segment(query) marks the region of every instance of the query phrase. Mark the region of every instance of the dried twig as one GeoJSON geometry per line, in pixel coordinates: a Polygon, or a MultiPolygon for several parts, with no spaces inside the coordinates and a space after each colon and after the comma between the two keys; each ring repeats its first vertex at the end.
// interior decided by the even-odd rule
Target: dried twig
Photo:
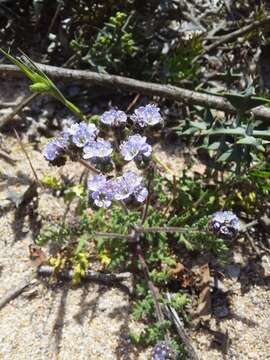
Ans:
{"type": "Polygon", "coordinates": [[[248,33],[258,29],[264,30],[269,27],[270,27],[270,16],[269,16],[265,18],[265,19],[253,21],[252,23],[241,28],[228,34],[221,37],[215,42],[207,47],[205,49],[199,56],[200,57],[211,51],[215,49],[219,46],[225,43],[232,42],[242,36],[248,33]]]}
{"type": "MultiPolygon", "coordinates": [[[[131,239],[131,235],[129,234],[125,235],[125,234],[116,233],[106,232],[96,232],[95,231],[94,236],[105,237],[113,238],[124,239],[131,239]]],[[[132,237],[133,239],[133,236],[132,237]]]]}
{"type": "Polygon", "coordinates": [[[48,37],[52,30],[56,21],[58,16],[59,16],[61,8],[63,4],[61,1],[58,4],[58,5],[54,14],[54,16],[53,16],[47,31],[47,35],[45,39],[44,37],[44,40],[48,40],[46,38],[48,37]]]}
{"type": "Polygon", "coordinates": [[[245,232],[250,228],[256,225],[258,225],[259,221],[258,220],[254,220],[242,226],[241,231],[241,232],[245,232]]]}
{"type": "Polygon", "coordinates": [[[138,100],[140,96],[140,94],[136,94],[136,96],[134,98],[129,104],[126,110],[126,112],[129,112],[134,105],[135,105],[138,100]]]}
{"type": "Polygon", "coordinates": [[[199,28],[204,32],[206,32],[206,28],[202,25],[199,19],[196,15],[195,6],[194,6],[189,2],[185,0],[181,0],[179,5],[182,9],[183,10],[181,15],[188,21],[192,22],[195,26],[199,28]],[[186,11],[184,10],[185,8],[186,10],[186,11]]]}
{"type": "Polygon", "coordinates": [[[9,123],[10,119],[11,120],[26,106],[34,99],[40,94],[38,93],[34,93],[29,96],[24,97],[24,98],[11,112],[6,114],[1,117],[0,124],[0,128],[2,128],[9,123]]]}
{"type": "Polygon", "coordinates": [[[163,211],[163,216],[165,217],[170,208],[174,201],[176,197],[177,192],[177,188],[176,177],[177,176],[173,175],[173,187],[172,196],[166,207],[164,213],[163,211]]]}
{"type": "MultiPolygon", "coordinates": [[[[65,81],[80,81],[106,87],[118,87],[133,92],[152,96],[155,95],[176,100],[182,101],[190,105],[200,105],[200,106],[212,108],[232,114],[237,114],[237,111],[231,103],[222,97],[198,92],[174,86],[141,81],[130,78],[115,75],[103,74],[82,70],[76,70],[45,65],[37,63],[37,64],[41,70],[46,72],[48,76],[54,79],[59,79],[65,81]]],[[[270,122],[270,109],[264,106],[260,106],[251,110],[251,112],[255,117],[270,122]]],[[[0,65],[0,75],[21,76],[21,72],[15,65],[4,65],[0,65]]]]}
{"type": "Polygon", "coordinates": [[[34,274],[33,274],[29,277],[26,278],[28,279],[24,279],[19,285],[14,288],[14,287],[4,295],[2,299],[0,301],[0,310],[11,301],[13,300],[21,294],[31,285],[35,285],[34,274]]]}
{"type": "Polygon", "coordinates": [[[255,244],[255,243],[252,237],[247,230],[245,234],[248,241],[250,245],[254,251],[258,256],[261,256],[261,253],[255,244]]]}
{"type": "Polygon", "coordinates": [[[31,160],[26,150],[20,137],[15,129],[14,128],[14,132],[21,148],[27,159],[29,163],[31,169],[37,182],[38,184],[39,182],[39,181],[38,177],[31,160]]]}
{"type": "Polygon", "coordinates": [[[150,202],[151,196],[151,195],[150,191],[152,179],[151,176],[149,179],[147,189],[148,187],[148,194],[147,198],[146,203],[143,209],[141,221],[141,225],[143,225],[147,218],[150,202]]]}
{"type": "MultiPolygon", "coordinates": [[[[128,280],[132,280],[132,274],[128,272],[115,274],[108,274],[92,271],[94,270],[87,270],[85,276],[83,277],[83,281],[89,282],[95,282],[103,284],[109,286],[115,286],[124,291],[129,295],[133,295],[133,290],[132,285],[127,285],[123,282],[128,280]]],[[[53,266],[43,265],[37,268],[37,274],[42,277],[50,277],[55,275],[55,270],[53,266]]],[[[56,274],[57,278],[61,280],[67,281],[71,281],[74,276],[74,270],[68,270],[66,271],[62,271],[56,274]]]]}
{"type": "Polygon", "coordinates": [[[97,174],[100,174],[101,172],[93,166],[87,161],[83,159],[77,159],[79,160],[76,160],[88,169],[97,174]]]}
{"type": "MultiPolygon", "coordinates": [[[[159,292],[157,288],[155,286],[150,277],[149,269],[147,264],[144,258],[143,252],[140,245],[137,243],[136,249],[137,255],[143,271],[146,280],[148,284],[148,286],[151,292],[154,304],[155,310],[157,316],[157,320],[160,322],[164,322],[164,317],[159,300],[159,292]]],[[[170,332],[166,331],[165,338],[165,340],[169,342],[170,338],[169,333],[170,332]]],[[[135,237],[139,235],[135,233],[135,237]]]]}
{"type": "MultiPolygon", "coordinates": [[[[119,282],[131,279],[132,278],[132,274],[128,272],[116,274],[108,274],[92,271],[94,270],[87,270],[85,275],[84,280],[89,281],[94,281],[106,284],[110,284],[119,282]]],[[[45,265],[41,265],[37,270],[37,274],[40,276],[45,277],[49,277],[55,274],[54,268],[53,266],[45,265]]],[[[69,270],[67,271],[63,271],[57,274],[57,277],[63,280],[70,281],[71,281],[74,275],[74,271],[73,270],[69,270]]]]}
{"type": "MultiPolygon", "coordinates": [[[[176,330],[181,341],[184,345],[188,354],[188,359],[193,360],[199,360],[199,359],[187,335],[183,324],[178,315],[176,311],[173,307],[169,305],[165,305],[164,308],[166,315],[169,319],[175,326],[176,330]]],[[[166,296],[169,301],[171,300],[171,297],[169,293],[167,293],[166,296]]]]}
{"type": "Polygon", "coordinates": [[[0,158],[1,158],[5,161],[11,164],[11,165],[15,165],[17,161],[17,160],[11,157],[5,152],[0,150],[0,158]]]}

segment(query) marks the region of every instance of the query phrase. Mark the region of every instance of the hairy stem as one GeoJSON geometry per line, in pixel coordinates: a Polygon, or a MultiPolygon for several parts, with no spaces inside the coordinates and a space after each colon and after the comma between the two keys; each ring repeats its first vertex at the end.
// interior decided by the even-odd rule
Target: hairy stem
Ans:
{"type": "MultiPolygon", "coordinates": [[[[143,252],[138,242],[136,248],[137,255],[143,271],[145,278],[147,281],[149,289],[151,292],[154,303],[155,310],[158,322],[162,323],[164,321],[164,317],[158,298],[159,300],[159,292],[157,288],[155,286],[150,278],[149,269],[144,257],[143,252]]],[[[171,340],[170,339],[168,330],[165,335],[165,340],[167,341],[171,340]]],[[[137,236],[137,234],[134,235],[137,236]]]]}
{"type": "Polygon", "coordinates": [[[62,100],[60,100],[63,104],[77,116],[82,120],[85,120],[85,116],[77,106],[76,106],[71,102],[65,98],[62,100]]]}
{"type": "Polygon", "coordinates": [[[176,227],[137,227],[135,228],[138,233],[153,233],[157,232],[174,233],[184,233],[191,232],[200,233],[204,231],[203,229],[192,228],[176,227]]]}

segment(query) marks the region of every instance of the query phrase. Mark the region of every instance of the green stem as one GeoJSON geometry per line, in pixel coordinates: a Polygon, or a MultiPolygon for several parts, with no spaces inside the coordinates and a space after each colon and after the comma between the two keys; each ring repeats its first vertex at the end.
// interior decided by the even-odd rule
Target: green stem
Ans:
{"type": "MultiPolygon", "coordinates": [[[[202,136],[221,135],[229,135],[240,136],[244,136],[247,134],[246,133],[245,129],[219,129],[217,130],[210,130],[201,131],[200,133],[196,134],[193,135],[198,136],[202,136]]],[[[253,130],[252,135],[252,136],[257,137],[270,137],[270,131],[266,130],[253,130]]]]}
{"type": "Polygon", "coordinates": [[[82,120],[85,120],[85,116],[78,107],[73,104],[73,103],[69,101],[65,98],[59,100],[68,108],[77,116],[82,120]]]}
{"type": "MultiPolygon", "coordinates": [[[[158,289],[154,284],[152,280],[151,281],[150,272],[148,266],[144,257],[143,251],[139,243],[137,243],[136,250],[137,255],[146,280],[148,284],[148,287],[151,293],[153,299],[155,311],[158,323],[162,323],[164,321],[164,317],[161,306],[159,302],[160,294],[158,289]]],[[[168,343],[170,341],[170,337],[168,329],[165,334],[165,339],[168,343]]]]}
{"type": "Polygon", "coordinates": [[[205,231],[206,230],[194,228],[175,227],[135,227],[135,231],[137,231],[137,233],[158,233],[162,232],[169,233],[185,233],[189,232],[196,233],[201,233],[205,231]]]}

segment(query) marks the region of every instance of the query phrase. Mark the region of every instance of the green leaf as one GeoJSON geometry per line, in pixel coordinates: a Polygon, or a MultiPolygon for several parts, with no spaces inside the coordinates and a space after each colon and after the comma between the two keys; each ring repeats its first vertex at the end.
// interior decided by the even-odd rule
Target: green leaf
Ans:
{"type": "Polygon", "coordinates": [[[20,68],[21,70],[33,83],[29,88],[34,92],[46,93],[56,98],[66,106],[73,112],[83,120],[84,120],[84,116],[82,112],[74,104],[67,100],[64,96],[56,86],[38,66],[25,54],[21,51],[23,55],[19,60],[15,58],[0,48],[0,52],[11,62],[20,68]]]}
{"type": "Polygon", "coordinates": [[[41,93],[45,93],[50,91],[50,86],[48,86],[48,84],[42,82],[38,82],[36,83],[35,83],[31,85],[30,86],[30,90],[33,92],[41,93]]]}
{"type": "Polygon", "coordinates": [[[24,63],[19,60],[15,58],[8,53],[4,51],[4,50],[0,48],[0,52],[12,63],[20,68],[23,73],[31,80],[34,81],[34,72],[29,69],[24,63]]]}
{"type": "Polygon", "coordinates": [[[203,115],[203,120],[207,123],[211,125],[214,121],[214,118],[210,109],[208,108],[206,108],[203,115]]]}
{"type": "Polygon", "coordinates": [[[237,143],[237,144],[241,144],[253,146],[257,148],[257,149],[261,151],[265,151],[265,150],[262,144],[262,139],[256,138],[252,136],[245,136],[245,137],[238,140],[237,143]]]}
{"type": "Polygon", "coordinates": [[[209,150],[218,150],[220,148],[221,144],[221,142],[217,141],[218,142],[214,142],[208,145],[204,145],[198,148],[203,148],[209,150]]]}
{"type": "Polygon", "coordinates": [[[237,93],[215,92],[203,91],[203,92],[211,95],[220,96],[226,98],[235,108],[241,112],[245,112],[252,109],[252,108],[263,105],[270,104],[270,100],[266,98],[256,96],[254,93],[254,86],[250,85],[242,92],[237,93]]]}
{"type": "Polygon", "coordinates": [[[233,153],[234,149],[232,148],[229,149],[220,156],[217,160],[219,162],[224,162],[229,160],[233,153]]]}
{"type": "Polygon", "coordinates": [[[244,112],[252,109],[253,108],[269,103],[269,99],[254,96],[237,94],[229,93],[222,94],[234,107],[242,112],[244,112]]]}
{"type": "Polygon", "coordinates": [[[0,52],[11,62],[15,65],[19,67],[24,74],[33,82],[31,89],[36,92],[40,90],[37,89],[41,89],[40,92],[43,92],[45,88],[45,92],[50,92],[52,96],[53,96],[64,102],[65,100],[64,96],[54,84],[40,68],[25,54],[21,51],[23,55],[19,60],[15,58],[0,48],[0,52]],[[36,84],[40,85],[32,87],[36,84]]]}
{"type": "Polygon", "coordinates": [[[75,251],[75,255],[79,254],[84,248],[86,244],[87,241],[89,241],[89,234],[82,234],[84,235],[80,236],[78,244],[75,251]]]}
{"type": "Polygon", "coordinates": [[[189,128],[184,131],[177,131],[177,133],[179,136],[184,135],[191,135],[197,132],[198,129],[193,127],[194,128],[189,128]]]}
{"type": "Polygon", "coordinates": [[[184,245],[187,249],[188,250],[192,251],[194,248],[190,241],[188,241],[188,239],[182,234],[180,234],[179,238],[179,242],[184,245]]]}
{"type": "Polygon", "coordinates": [[[191,123],[189,124],[195,128],[202,130],[206,130],[207,128],[207,124],[203,122],[195,121],[191,121],[188,123],[191,123]]]}
{"type": "Polygon", "coordinates": [[[236,135],[240,136],[241,135],[245,135],[245,129],[241,127],[238,127],[234,128],[220,128],[207,130],[207,135],[236,135]]]}

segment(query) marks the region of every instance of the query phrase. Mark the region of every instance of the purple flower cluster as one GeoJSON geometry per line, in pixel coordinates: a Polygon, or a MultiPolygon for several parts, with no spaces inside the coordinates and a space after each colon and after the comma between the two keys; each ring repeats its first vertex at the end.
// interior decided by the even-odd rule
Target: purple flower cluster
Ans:
{"type": "Polygon", "coordinates": [[[154,360],[171,360],[175,358],[174,354],[170,346],[165,341],[161,341],[156,344],[152,352],[152,356],[151,359],[154,360]]]}
{"type": "Polygon", "coordinates": [[[134,113],[131,117],[131,119],[134,123],[139,125],[140,127],[153,126],[157,124],[162,122],[162,118],[159,111],[160,110],[156,105],[152,104],[148,104],[148,105],[140,107],[134,111],[134,113]]]}
{"type": "Polygon", "coordinates": [[[132,195],[134,195],[134,196],[138,202],[143,202],[146,198],[148,195],[148,191],[146,187],[144,186],[143,182],[143,178],[140,176],[131,171],[127,171],[121,177],[117,177],[115,180],[115,184],[116,188],[115,197],[116,200],[122,200],[126,199],[132,195]]]}
{"type": "Polygon", "coordinates": [[[208,224],[208,229],[216,235],[226,239],[233,239],[237,234],[240,231],[241,227],[239,219],[235,214],[230,211],[219,211],[215,213],[214,213],[208,224]]]}
{"type": "Polygon", "coordinates": [[[83,148],[89,141],[94,140],[97,136],[99,132],[98,128],[93,124],[88,124],[84,122],[80,122],[82,123],[76,123],[72,124],[70,128],[65,129],[64,132],[71,136],[71,140],[74,145],[80,148],[83,148]]]}
{"type": "Polygon", "coordinates": [[[148,196],[148,192],[145,186],[144,186],[142,177],[139,176],[131,171],[127,171],[121,176],[114,179],[107,180],[105,176],[101,175],[95,175],[92,179],[88,181],[88,188],[90,191],[90,196],[94,201],[95,205],[99,207],[108,208],[111,204],[113,200],[124,200],[128,198],[133,195],[138,202],[143,202],[146,198],[148,196]]]}
{"type": "MultiPolygon", "coordinates": [[[[133,115],[130,116],[130,118],[133,122],[141,127],[153,126],[163,122],[162,118],[160,114],[160,110],[156,105],[152,104],[148,104],[147,106],[142,106],[135,110],[133,115]]],[[[104,112],[100,119],[100,121],[104,124],[115,127],[125,125],[127,121],[127,115],[123,111],[112,109],[112,110],[104,112]]]]}
{"type": "MultiPolygon", "coordinates": [[[[112,163],[107,161],[113,151],[112,143],[100,137],[99,136],[99,130],[94,123],[79,122],[73,124],[62,132],[60,136],[49,142],[46,146],[43,153],[46,160],[53,161],[59,156],[63,155],[65,152],[70,155],[72,159],[76,159],[80,156],[85,159],[98,164],[104,172],[110,171],[112,163]]],[[[98,207],[108,208],[114,200],[123,201],[133,196],[138,202],[142,202],[148,197],[148,191],[143,182],[143,178],[131,171],[127,171],[121,176],[112,179],[108,179],[103,175],[96,175],[89,181],[88,186],[91,198],[98,207]]],[[[152,150],[151,145],[147,143],[147,138],[139,134],[131,135],[119,145],[119,150],[121,155],[127,161],[141,161],[150,157],[152,150]]],[[[141,127],[152,126],[163,121],[159,112],[159,108],[150,104],[143,107],[139,107],[130,118],[133,122],[141,127]]],[[[126,126],[128,117],[122,110],[112,109],[103,113],[100,118],[100,123],[113,127],[117,127],[126,126]]]]}
{"type": "Polygon", "coordinates": [[[104,124],[115,127],[123,125],[125,125],[127,121],[127,115],[122,111],[113,109],[113,110],[108,111],[104,112],[100,119],[100,121],[104,124]]]}
{"type": "Polygon", "coordinates": [[[113,187],[111,181],[112,180],[106,180],[106,177],[102,175],[94,175],[92,179],[88,181],[88,189],[92,192],[91,196],[94,201],[95,205],[99,207],[107,208],[111,205],[113,198],[113,187]]]}
{"type": "Polygon", "coordinates": [[[127,140],[120,145],[120,151],[122,155],[126,161],[135,160],[139,160],[143,157],[148,157],[152,154],[152,149],[151,145],[147,144],[146,141],[146,137],[142,136],[138,134],[134,134],[136,135],[129,136],[127,140]]]}
{"type": "Polygon", "coordinates": [[[67,137],[65,133],[62,133],[59,137],[50,141],[45,147],[43,152],[44,158],[48,161],[54,161],[58,156],[62,155],[67,147],[68,143],[68,135],[67,137]]]}
{"type": "Polygon", "coordinates": [[[84,146],[83,151],[83,158],[85,159],[104,158],[108,158],[113,151],[113,149],[111,143],[101,138],[97,138],[97,140],[92,140],[90,141],[84,146]]]}
{"type": "Polygon", "coordinates": [[[65,129],[60,135],[60,137],[56,138],[48,143],[45,148],[43,154],[46,160],[51,161],[55,160],[60,154],[64,153],[64,151],[69,149],[72,153],[74,150],[74,146],[79,149],[83,149],[83,156],[85,159],[102,158],[107,158],[113,151],[111,143],[101,138],[97,138],[99,131],[94,124],[88,124],[84,122],[79,123],[73,123],[70,127],[65,129]]]}

